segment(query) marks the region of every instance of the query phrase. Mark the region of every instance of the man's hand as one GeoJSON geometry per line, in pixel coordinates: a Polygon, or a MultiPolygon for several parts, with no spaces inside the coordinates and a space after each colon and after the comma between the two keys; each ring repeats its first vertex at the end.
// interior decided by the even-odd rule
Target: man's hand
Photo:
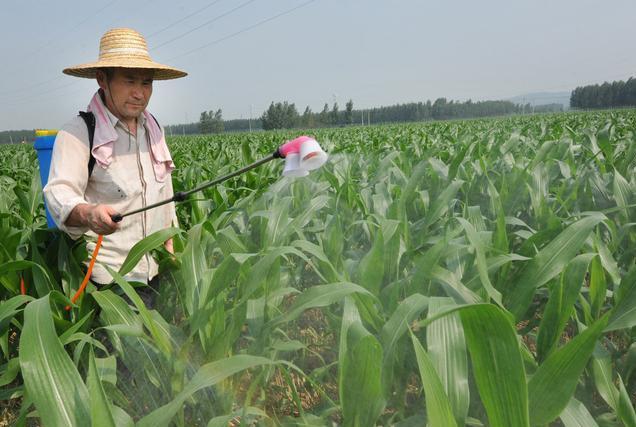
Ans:
{"type": "Polygon", "coordinates": [[[114,233],[119,228],[119,224],[112,221],[111,216],[117,213],[111,206],[105,205],[95,205],[81,204],[74,207],[65,223],[70,226],[83,226],[87,227],[97,234],[106,235],[114,233]]]}
{"type": "Polygon", "coordinates": [[[164,246],[167,251],[171,254],[174,255],[174,250],[173,239],[171,238],[164,242],[164,246]]]}
{"type": "Polygon", "coordinates": [[[119,228],[119,224],[112,221],[111,216],[117,213],[111,206],[105,205],[96,205],[89,210],[87,217],[87,226],[93,231],[98,234],[106,235],[114,233],[119,228]]]}

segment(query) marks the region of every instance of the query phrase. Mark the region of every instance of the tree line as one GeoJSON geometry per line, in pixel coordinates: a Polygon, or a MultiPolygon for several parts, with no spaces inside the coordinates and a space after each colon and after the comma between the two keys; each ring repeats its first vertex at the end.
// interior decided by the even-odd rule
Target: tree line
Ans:
{"type": "MultiPolygon", "coordinates": [[[[308,105],[301,115],[295,104],[287,101],[272,102],[266,111],[257,119],[222,120],[222,110],[202,112],[199,123],[184,125],[169,126],[167,130],[169,134],[216,133],[227,131],[263,130],[341,126],[357,124],[364,125],[380,123],[472,118],[517,114],[532,111],[530,104],[522,105],[507,101],[484,101],[474,102],[470,100],[461,102],[439,98],[434,101],[401,104],[367,109],[354,109],[353,100],[349,100],[342,110],[336,101],[331,107],[327,102],[320,111],[314,113],[308,105]]],[[[544,111],[555,111],[554,106],[550,106],[544,111]]]]}
{"type": "Polygon", "coordinates": [[[575,88],[572,93],[570,99],[570,108],[586,109],[620,107],[631,107],[636,106],[636,79],[630,78],[626,81],[615,81],[611,83],[607,82],[600,85],[589,85],[575,88]]]}
{"type": "Polygon", "coordinates": [[[354,110],[353,101],[349,100],[342,111],[337,102],[330,107],[326,103],[320,112],[314,112],[307,106],[302,115],[298,113],[295,104],[286,102],[272,102],[261,118],[263,129],[267,130],[271,129],[292,128],[299,127],[306,128],[378,123],[397,122],[406,122],[483,117],[516,114],[526,111],[530,111],[530,106],[516,104],[509,101],[484,101],[474,102],[470,100],[465,102],[449,101],[445,98],[438,98],[433,102],[429,101],[425,102],[399,104],[375,108],[354,110]]]}
{"type": "MultiPolygon", "coordinates": [[[[439,98],[433,101],[407,103],[364,109],[354,109],[353,100],[349,100],[342,110],[336,101],[331,106],[326,102],[321,111],[314,112],[308,105],[301,115],[295,105],[287,101],[272,102],[259,118],[223,120],[221,108],[202,112],[198,122],[164,126],[167,135],[183,135],[291,128],[308,128],[374,124],[396,122],[411,122],[435,120],[475,118],[516,114],[522,114],[530,112],[550,112],[563,110],[559,104],[532,107],[528,104],[524,105],[502,100],[474,102],[470,100],[463,102],[439,98]]],[[[0,143],[7,143],[24,141],[33,141],[35,133],[31,130],[0,132],[0,143]]],[[[615,82],[622,90],[631,94],[629,99],[636,99],[636,81],[631,79],[626,82],[615,82]]],[[[575,100],[593,98],[587,95],[588,88],[604,88],[610,84],[599,85],[575,89],[571,97],[575,100]]],[[[576,108],[601,108],[608,105],[588,105],[576,105],[576,108]]],[[[628,104],[615,104],[613,106],[636,105],[636,100],[628,104]]],[[[623,100],[625,96],[615,98],[623,100]]]]}
{"type": "Polygon", "coordinates": [[[294,103],[283,102],[271,103],[269,107],[261,117],[262,125],[264,130],[301,127],[306,128],[349,125],[354,124],[353,107],[353,101],[349,100],[345,105],[345,109],[341,111],[336,101],[331,108],[325,103],[323,110],[315,114],[308,105],[302,115],[299,114],[294,103]]]}
{"type": "Polygon", "coordinates": [[[222,116],[222,111],[223,110],[219,109],[215,111],[206,111],[202,112],[200,116],[199,127],[199,133],[205,134],[208,133],[221,133],[225,130],[224,123],[222,116]]]}
{"type": "Polygon", "coordinates": [[[0,131],[0,144],[11,143],[19,143],[25,141],[29,142],[34,140],[35,136],[34,130],[13,130],[9,131],[0,131]]]}
{"type": "MultiPolygon", "coordinates": [[[[223,132],[233,132],[255,130],[263,130],[261,119],[257,118],[258,119],[239,119],[223,120],[223,132]]],[[[205,124],[202,125],[201,120],[198,122],[174,125],[168,125],[164,127],[166,135],[189,135],[193,134],[210,133],[201,131],[206,129],[205,124]]]]}

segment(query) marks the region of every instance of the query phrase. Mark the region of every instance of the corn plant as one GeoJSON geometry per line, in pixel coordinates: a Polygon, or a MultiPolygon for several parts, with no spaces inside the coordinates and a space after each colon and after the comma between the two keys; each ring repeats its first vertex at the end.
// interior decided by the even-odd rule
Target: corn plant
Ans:
{"type": "MultiPolygon", "coordinates": [[[[17,424],[32,416],[49,425],[121,425],[346,425],[442,425],[541,426],[559,422],[566,426],[634,425],[636,292],[634,205],[636,153],[636,113],[627,111],[566,114],[308,131],[329,149],[330,162],[305,179],[280,178],[281,166],[272,163],[191,197],[177,208],[181,227],[152,234],[135,246],[109,288],[91,288],[69,313],[62,309],[79,285],[86,253],[81,242],[71,242],[59,232],[45,230],[33,153],[24,146],[0,147],[4,191],[0,196],[0,280],[3,298],[0,308],[2,363],[0,371],[4,399],[21,399],[17,424]],[[123,276],[149,251],[160,261],[163,283],[157,306],[149,310],[123,276]],[[167,237],[176,239],[174,257],[160,248],[167,237]],[[24,164],[13,170],[4,167],[14,156],[23,156],[24,164]],[[20,295],[20,277],[28,284],[26,295],[20,295]]],[[[173,178],[176,190],[183,190],[265,156],[293,133],[267,133],[172,138],[170,145],[178,167],[173,178]]]]}

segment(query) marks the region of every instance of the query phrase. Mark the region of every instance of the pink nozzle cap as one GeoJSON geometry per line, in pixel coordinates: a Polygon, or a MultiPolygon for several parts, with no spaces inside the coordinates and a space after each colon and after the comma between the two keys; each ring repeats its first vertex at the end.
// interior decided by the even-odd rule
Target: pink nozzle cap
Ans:
{"type": "Polygon", "coordinates": [[[312,138],[304,135],[296,138],[285,143],[278,148],[278,152],[284,159],[288,154],[293,153],[300,153],[300,147],[302,143],[311,140],[315,140],[312,138]]]}

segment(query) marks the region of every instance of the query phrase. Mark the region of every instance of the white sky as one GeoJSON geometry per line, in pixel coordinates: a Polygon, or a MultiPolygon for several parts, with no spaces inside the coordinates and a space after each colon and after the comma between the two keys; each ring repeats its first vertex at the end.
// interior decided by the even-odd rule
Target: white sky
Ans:
{"type": "Polygon", "coordinates": [[[150,109],[163,125],[197,121],[201,111],[222,108],[224,119],[243,118],[260,116],[272,101],[293,101],[301,113],[308,104],[315,112],[336,100],[342,108],[348,99],[354,99],[354,109],[444,97],[460,100],[499,99],[532,92],[569,91],[579,85],[623,79],[636,75],[636,51],[634,50],[636,1],[547,0],[519,1],[314,0],[197,0],[189,1],[149,0],[37,1],[5,1],[0,7],[0,130],[43,128],[58,128],[87,105],[95,89],[95,82],[62,75],[62,68],[96,60],[100,35],[112,27],[133,27],[146,36],[153,59],[190,72],[184,79],[156,83],[150,109]],[[294,11],[275,17],[296,7],[294,11]]]}

